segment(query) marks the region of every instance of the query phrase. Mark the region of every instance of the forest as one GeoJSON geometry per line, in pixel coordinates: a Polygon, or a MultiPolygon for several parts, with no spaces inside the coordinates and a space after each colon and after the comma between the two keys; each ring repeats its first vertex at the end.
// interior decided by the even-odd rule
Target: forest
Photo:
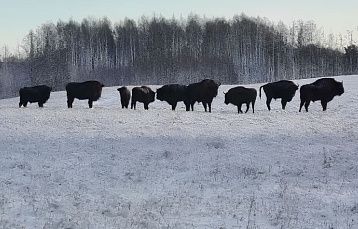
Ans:
{"type": "Polygon", "coordinates": [[[270,82],[282,79],[295,79],[328,76],[358,74],[358,48],[352,38],[344,45],[342,35],[325,34],[314,22],[295,21],[289,26],[282,23],[274,23],[266,19],[249,17],[245,15],[238,15],[231,19],[217,18],[208,19],[192,15],[185,19],[167,18],[154,16],[150,18],[144,16],[137,21],[127,18],[118,23],[113,23],[106,18],[87,18],[79,22],[72,20],[44,24],[28,33],[24,40],[19,54],[12,54],[4,47],[0,60],[0,98],[16,96],[20,87],[46,84],[57,90],[64,90],[66,83],[90,80],[99,80],[107,86],[178,83],[187,84],[206,78],[211,78],[219,81],[223,84],[240,84],[270,82]]]}

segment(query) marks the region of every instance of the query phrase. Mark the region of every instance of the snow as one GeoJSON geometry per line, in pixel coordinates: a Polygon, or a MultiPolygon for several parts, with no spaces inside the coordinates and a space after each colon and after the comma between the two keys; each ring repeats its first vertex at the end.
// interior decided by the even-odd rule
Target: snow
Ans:
{"type": "MultiPolygon", "coordinates": [[[[271,113],[267,110],[264,98],[256,102],[255,113],[239,114],[233,105],[225,105],[223,93],[233,86],[221,86],[218,95],[213,104],[213,113],[205,113],[201,104],[195,104],[195,112],[186,112],[182,102],[174,113],[168,104],[157,100],[149,106],[149,111],[145,111],[142,104],[137,104],[137,111],[120,109],[119,95],[115,88],[104,88],[102,97],[90,110],[86,101],[75,100],[73,109],[66,109],[66,96],[64,92],[54,92],[42,110],[32,103],[26,108],[18,108],[18,98],[0,100],[0,227],[5,228],[258,228],[358,228],[358,76],[340,76],[334,78],[344,81],[345,93],[328,104],[327,112],[322,112],[320,102],[311,104],[309,112],[299,113],[299,91],[284,112],[279,101],[273,101],[271,113]]],[[[313,79],[294,81],[301,85],[315,81],[313,79]]],[[[258,89],[262,84],[250,85],[258,89]]]]}

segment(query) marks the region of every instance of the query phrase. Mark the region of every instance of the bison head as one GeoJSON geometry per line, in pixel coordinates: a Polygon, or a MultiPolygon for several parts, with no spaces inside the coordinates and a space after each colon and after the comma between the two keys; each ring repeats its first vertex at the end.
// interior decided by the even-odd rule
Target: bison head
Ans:
{"type": "Polygon", "coordinates": [[[337,82],[336,87],[336,94],[340,96],[341,95],[344,93],[343,81],[341,82],[337,82]]]}
{"type": "Polygon", "coordinates": [[[208,93],[210,95],[213,97],[216,97],[218,93],[218,89],[221,84],[219,82],[209,79],[204,79],[206,80],[201,81],[205,83],[205,86],[208,93]]]}
{"type": "Polygon", "coordinates": [[[227,106],[230,102],[230,101],[228,93],[224,93],[225,97],[225,100],[224,102],[227,106]]]}
{"type": "Polygon", "coordinates": [[[154,102],[155,100],[155,92],[151,90],[149,92],[149,102],[154,102]]]}
{"type": "Polygon", "coordinates": [[[156,94],[157,92],[157,99],[161,101],[165,100],[164,99],[164,96],[162,88],[158,88],[160,89],[157,89],[156,94]]]}
{"type": "Polygon", "coordinates": [[[126,90],[128,89],[124,86],[122,87],[117,89],[117,91],[121,93],[126,90]]]}

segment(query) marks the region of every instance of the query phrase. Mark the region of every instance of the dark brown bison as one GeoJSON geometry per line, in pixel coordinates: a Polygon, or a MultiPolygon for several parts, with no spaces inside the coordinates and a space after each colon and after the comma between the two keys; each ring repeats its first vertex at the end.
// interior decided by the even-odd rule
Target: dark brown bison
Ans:
{"type": "Polygon", "coordinates": [[[140,102],[144,104],[144,109],[147,110],[149,109],[149,103],[154,102],[155,100],[155,92],[151,90],[152,89],[146,86],[141,86],[143,87],[134,87],[132,90],[131,109],[136,109],[136,102],[140,102]]]}
{"type": "Polygon", "coordinates": [[[38,86],[21,88],[19,91],[20,98],[19,107],[23,106],[26,107],[28,102],[33,103],[38,103],[38,107],[43,107],[43,104],[46,103],[50,96],[50,95],[52,88],[48,86],[44,85],[40,85],[38,86]]]}
{"type": "Polygon", "coordinates": [[[237,106],[238,110],[238,113],[243,113],[242,109],[241,111],[242,104],[246,104],[246,109],[245,113],[247,113],[248,112],[250,103],[252,104],[252,109],[254,114],[254,107],[257,95],[257,93],[256,89],[252,88],[247,88],[240,86],[237,87],[232,88],[226,93],[225,94],[225,104],[227,105],[230,103],[237,106]]]}
{"type": "Polygon", "coordinates": [[[178,84],[168,84],[170,85],[165,85],[158,89],[157,88],[156,94],[157,92],[157,99],[161,101],[165,101],[170,105],[172,106],[172,110],[175,110],[178,102],[183,101],[185,101],[186,97],[186,92],[187,86],[178,84]]]}
{"type": "Polygon", "coordinates": [[[335,96],[339,96],[343,94],[344,92],[343,82],[337,82],[335,79],[331,78],[323,78],[317,80],[313,83],[301,86],[300,91],[300,107],[299,111],[301,112],[301,110],[304,104],[306,112],[308,112],[308,108],[311,101],[314,102],[320,99],[323,110],[324,112],[327,108],[327,103],[332,100],[335,96]]]}
{"type": "Polygon", "coordinates": [[[286,80],[282,80],[280,81],[274,82],[266,84],[260,87],[260,91],[259,95],[261,99],[261,89],[263,88],[267,98],[266,103],[268,110],[271,110],[270,104],[272,99],[276,99],[281,98],[282,109],[285,109],[287,102],[290,102],[295,95],[296,91],[296,90],[300,87],[291,81],[286,80]]]}
{"type": "Polygon", "coordinates": [[[184,102],[186,106],[186,111],[194,110],[194,106],[195,102],[202,102],[202,103],[206,113],[207,111],[207,105],[209,108],[209,112],[211,112],[211,105],[214,97],[216,97],[220,83],[214,81],[214,80],[209,79],[205,79],[200,82],[187,85],[186,96],[186,98],[184,102]]]}
{"type": "Polygon", "coordinates": [[[120,94],[121,104],[122,108],[127,108],[128,110],[128,107],[131,95],[130,92],[127,87],[123,86],[125,87],[118,88],[117,90],[120,94]]]}
{"type": "Polygon", "coordinates": [[[87,81],[81,83],[71,82],[66,85],[67,98],[67,102],[68,108],[71,108],[75,98],[81,100],[86,100],[88,99],[89,108],[92,108],[93,104],[93,102],[98,100],[101,97],[102,89],[104,86],[103,84],[97,81],[87,81]]]}

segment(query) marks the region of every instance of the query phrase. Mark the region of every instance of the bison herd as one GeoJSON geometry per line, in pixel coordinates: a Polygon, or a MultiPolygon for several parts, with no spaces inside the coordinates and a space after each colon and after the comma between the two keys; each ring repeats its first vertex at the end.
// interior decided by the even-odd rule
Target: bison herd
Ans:
{"type": "MultiPolygon", "coordinates": [[[[117,89],[120,95],[120,99],[122,108],[128,108],[131,99],[131,109],[136,109],[136,102],[144,103],[144,110],[149,110],[149,104],[155,101],[155,93],[158,100],[167,102],[174,111],[178,102],[184,102],[187,111],[194,111],[194,104],[197,102],[202,104],[206,112],[211,112],[211,107],[213,99],[217,96],[220,83],[210,79],[205,79],[199,82],[187,85],[173,84],[165,85],[154,92],[149,86],[134,87],[131,93],[127,87],[122,87],[117,89]]],[[[332,78],[321,78],[312,83],[301,86],[300,91],[300,103],[299,112],[304,106],[307,113],[310,102],[320,101],[324,112],[327,108],[327,103],[332,100],[335,96],[344,94],[343,82],[338,82],[332,78]]],[[[98,100],[101,96],[103,84],[97,81],[87,81],[80,83],[71,82],[66,85],[67,99],[67,104],[68,108],[72,108],[74,99],[84,100],[88,100],[89,107],[92,108],[93,102],[98,100]]],[[[269,83],[260,87],[259,92],[259,96],[261,99],[261,90],[262,88],[266,96],[266,103],[268,110],[272,110],[270,106],[272,99],[281,99],[282,109],[285,109],[288,102],[292,101],[299,86],[291,81],[285,80],[269,83]]],[[[245,113],[247,113],[251,103],[253,114],[257,94],[256,89],[239,86],[230,89],[225,95],[225,104],[232,104],[237,106],[238,113],[244,113],[241,109],[243,104],[247,104],[245,113]]],[[[26,107],[28,103],[38,103],[39,107],[43,107],[43,105],[49,99],[52,88],[45,85],[21,88],[19,92],[20,98],[19,107],[23,106],[26,107]]]]}

